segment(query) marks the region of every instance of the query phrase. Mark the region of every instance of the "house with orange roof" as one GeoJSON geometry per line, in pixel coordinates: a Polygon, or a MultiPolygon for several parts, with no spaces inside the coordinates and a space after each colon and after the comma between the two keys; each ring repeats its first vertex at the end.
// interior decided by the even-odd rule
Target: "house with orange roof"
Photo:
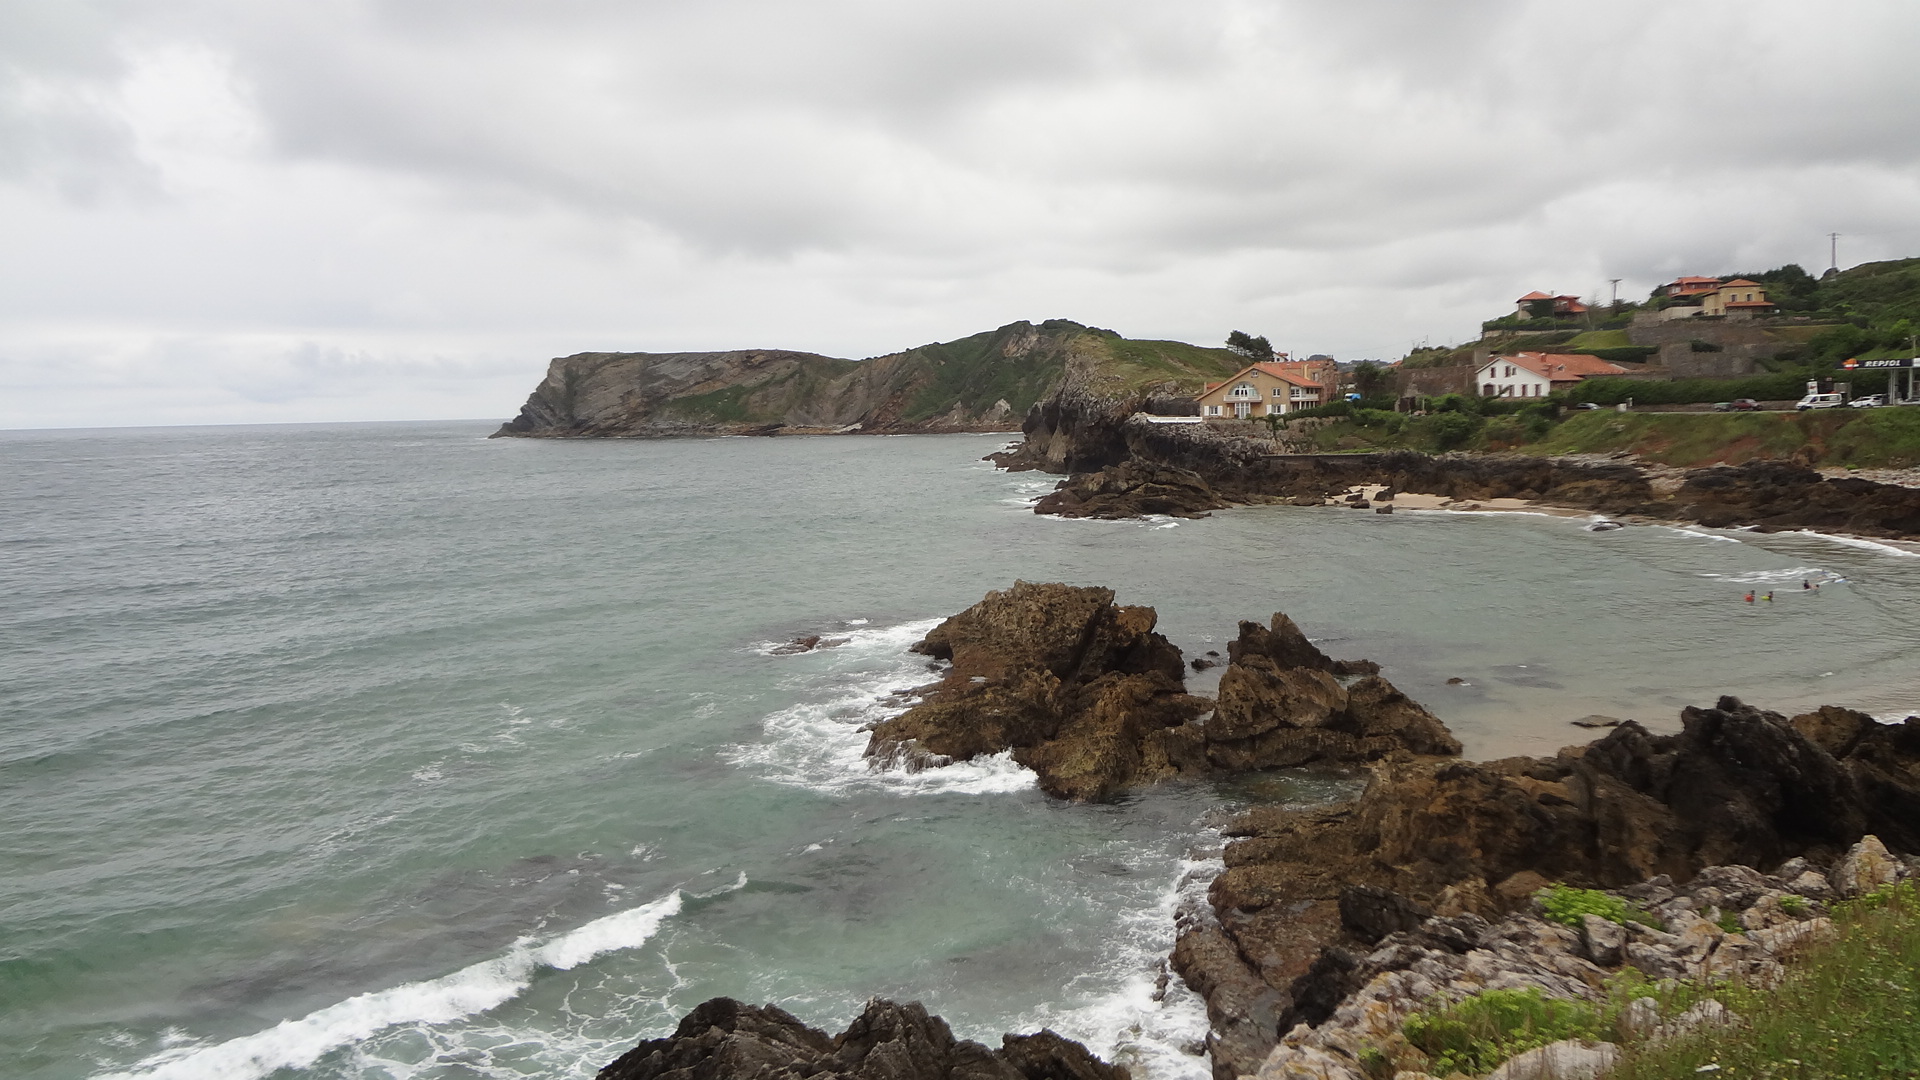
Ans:
{"type": "Polygon", "coordinates": [[[1691,301],[1696,300],[1718,289],[1723,280],[1715,277],[1684,276],[1662,285],[1655,290],[1655,295],[1664,296],[1680,301],[1691,301]]]}
{"type": "Polygon", "coordinates": [[[1583,315],[1589,308],[1575,296],[1565,295],[1549,295],[1537,290],[1516,299],[1516,313],[1521,319],[1543,317],[1539,313],[1542,302],[1550,302],[1550,317],[1556,318],[1583,315]]]}
{"type": "Polygon", "coordinates": [[[1767,299],[1764,285],[1742,278],[1721,283],[1715,291],[1701,296],[1701,314],[1708,316],[1725,315],[1743,312],[1755,314],[1769,314],[1776,310],[1776,305],[1767,299]]]}
{"type": "Polygon", "coordinates": [[[1494,356],[1482,364],[1476,375],[1476,385],[1481,396],[1519,398],[1543,398],[1556,391],[1568,388],[1584,379],[1599,376],[1628,374],[1625,369],[1590,355],[1522,352],[1510,355],[1494,356]]]}
{"type": "Polygon", "coordinates": [[[1337,366],[1331,361],[1307,361],[1261,362],[1250,365],[1226,380],[1207,384],[1196,400],[1201,416],[1207,418],[1245,418],[1279,415],[1328,402],[1337,383],[1337,366]]]}

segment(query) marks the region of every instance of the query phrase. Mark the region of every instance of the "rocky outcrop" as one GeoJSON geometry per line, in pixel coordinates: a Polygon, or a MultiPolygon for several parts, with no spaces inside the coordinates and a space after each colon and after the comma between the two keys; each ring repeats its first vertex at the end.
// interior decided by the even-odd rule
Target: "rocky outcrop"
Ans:
{"type": "Polygon", "coordinates": [[[1128,1069],[1104,1063],[1079,1044],[1046,1030],[1030,1035],[1006,1035],[999,1050],[954,1037],[945,1022],[917,1003],[901,1004],[873,999],[843,1034],[829,1037],[773,1005],[755,1007],[727,998],[714,998],[692,1009],[670,1037],[644,1041],[598,1072],[598,1080],[1128,1080],[1128,1069]]]}
{"type": "Polygon", "coordinates": [[[1156,425],[1137,417],[1119,426],[1125,454],[1102,450],[1099,460],[1116,459],[1099,469],[1070,476],[1035,505],[1035,512],[1071,517],[1127,518],[1156,514],[1191,516],[1227,506],[1285,502],[1314,504],[1359,487],[1385,485],[1394,490],[1443,496],[1459,503],[1516,497],[1617,516],[1696,522],[1714,527],[1753,526],[1762,530],[1813,529],[1889,538],[1920,537],[1920,489],[1847,477],[1825,478],[1808,467],[1771,460],[1691,470],[1669,481],[1628,462],[1502,454],[1426,454],[1408,450],[1368,454],[1281,454],[1270,442],[1217,432],[1204,425],[1156,425]]]}
{"type": "Polygon", "coordinates": [[[1361,948],[1426,914],[1491,918],[1514,909],[1548,880],[1611,888],[1662,876],[1683,881],[1710,865],[1777,866],[1794,856],[1829,861],[1868,832],[1900,850],[1920,850],[1920,718],[1895,726],[1834,708],[1790,720],[1724,697],[1714,709],[1685,709],[1681,734],[1657,737],[1630,721],[1595,743],[1548,758],[1518,758],[1489,763],[1389,759],[1376,766],[1366,792],[1351,803],[1306,810],[1255,808],[1227,826],[1226,870],[1212,885],[1207,909],[1185,912],[1173,961],[1184,979],[1209,999],[1216,1075],[1225,1078],[1253,1072],[1283,1031],[1322,1021],[1346,994],[1361,948]]]}
{"type": "MultiPolygon", "coordinates": [[[[1471,913],[1432,916],[1322,967],[1325,982],[1314,991],[1335,1005],[1313,1024],[1298,1024],[1267,1054],[1254,1075],[1261,1080],[1311,1075],[1333,1080],[1368,1080],[1364,1060],[1382,1061],[1399,1070],[1425,1071],[1432,1063],[1404,1031],[1412,1015],[1446,1006],[1489,989],[1537,991],[1544,997],[1605,1005],[1605,980],[1629,967],[1651,979],[1682,978],[1712,983],[1736,978],[1748,984],[1772,985],[1799,951],[1834,934],[1826,905],[1847,895],[1798,857],[1765,874],[1743,864],[1708,867],[1680,886],[1665,875],[1610,892],[1638,917],[1615,922],[1589,913],[1575,926],[1549,918],[1538,893],[1515,913],[1493,921],[1471,913]]],[[[1625,1009],[1611,1038],[1636,1042],[1658,1040],[1703,1026],[1738,1022],[1711,998],[1675,1015],[1662,1016],[1658,1000],[1643,997],[1625,1009]]],[[[1567,1076],[1572,1061],[1610,1059],[1611,1042],[1557,1045],[1514,1058],[1489,1077],[1567,1076]],[[1559,1071],[1541,1073],[1539,1058],[1558,1058],[1559,1071]]],[[[1868,836],[1833,869],[1837,878],[1844,866],[1882,854],[1886,882],[1910,875],[1910,865],[1886,855],[1877,838],[1868,836]]]]}
{"type": "Polygon", "coordinates": [[[1020,582],[940,624],[913,648],[951,664],[944,679],[917,705],[873,728],[867,756],[881,763],[920,769],[1012,750],[1015,760],[1035,771],[1047,792],[1071,799],[1102,799],[1121,787],[1168,771],[1165,756],[1149,745],[1154,734],[1184,725],[1207,709],[1206,700],[1185,694],[1181,653],[1154,630],[1157,616],[1151,607],[1116,606],[1110,589],[1020,582]]]}
{"type": "Polygon", "coordinates": [[[1459,753],[1460,746],[1437,719],[1377,676],[1370,661],[1331,661],[1283,614],[1275,614],[1271,629],[1247,622],[1231,647],[1218,702],[1185,693],[1182,654],[1153,629],[1158,618],[1151,607],[1116,606],[1109,589],[1022,582],[941,623],[913,648],[951,664],[943,679],[906,712],[874,725],[866,754],[880,765],[924,769],[1006,751],[1037,774],[1043,790],[1065,799],[1100,800],[1129,785],[1324,762],[1356,762],[1459,753]]]}

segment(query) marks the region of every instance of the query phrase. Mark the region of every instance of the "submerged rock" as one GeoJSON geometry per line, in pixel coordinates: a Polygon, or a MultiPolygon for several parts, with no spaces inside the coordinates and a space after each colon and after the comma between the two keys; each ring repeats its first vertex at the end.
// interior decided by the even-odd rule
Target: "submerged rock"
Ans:
{"type": "Polygon", "coordinates": [[[804,1078],[860,1080],[1129,1080],[1128,1069],[1101,1061],[1078,1043],[1046,1030],[1030,1035],[1006,1035],[998,1051],[972,1041],[955,1039],[945,1022],[916,1002],[903,1005],[875,998],[840,1036],[828,1036],[773,1005],[754,1007],[723,996],[702,1003],[684,1017],[671,1037],[644,1041],[598,1072],[598,1080],[800,1080],[804,1078]]]}

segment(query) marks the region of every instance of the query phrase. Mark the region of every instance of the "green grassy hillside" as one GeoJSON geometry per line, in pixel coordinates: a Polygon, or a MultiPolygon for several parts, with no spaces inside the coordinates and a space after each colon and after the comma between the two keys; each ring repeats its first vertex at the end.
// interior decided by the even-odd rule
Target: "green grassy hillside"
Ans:
{"type": "Polygon", "coordinates": [[[1529,452],[1556,454],[1629,451],[1654,461],[1686,467],[1769,458],[1787,458],[1808,447],[1819,464],[1870,467],[1900,467],[1920,465],[1920,408],[1882,408],[1864,410],[1836,409],[1797,413],[1626,413],[1599,411],[1580,413],[1553,428],[1546,438],[1522,447],[1529,452]]]}

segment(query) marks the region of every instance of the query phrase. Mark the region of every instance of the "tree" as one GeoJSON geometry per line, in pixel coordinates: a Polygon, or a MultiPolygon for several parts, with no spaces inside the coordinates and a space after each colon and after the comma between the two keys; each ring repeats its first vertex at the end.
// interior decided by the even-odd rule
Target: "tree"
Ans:
{"type": "Polygon", "coordinates": [[[1251,336],[1240,330],[1233,330],[1226,339],[1227,348],[1239,354],[1260,361],[1272,360],[1274,353],[1272,345],[1264,336],[1251,336]]]}
{"type": "Polygon", "coordinates": [[[1393,388],[1392,371],[1385,366],[1368,361],[1361,361],[1352,368],[1350,375],[1352,388],[1364,398],[1372,398],[1390,394],[1393,388]]]}
{"type": "Polygon", "coordinates": [[[1525,305],[1527,313],[1531,318],[1542,319],[1554,317],[1554,301],[1550,299],[1539,299],[1530,301],[1525,305]]]}

